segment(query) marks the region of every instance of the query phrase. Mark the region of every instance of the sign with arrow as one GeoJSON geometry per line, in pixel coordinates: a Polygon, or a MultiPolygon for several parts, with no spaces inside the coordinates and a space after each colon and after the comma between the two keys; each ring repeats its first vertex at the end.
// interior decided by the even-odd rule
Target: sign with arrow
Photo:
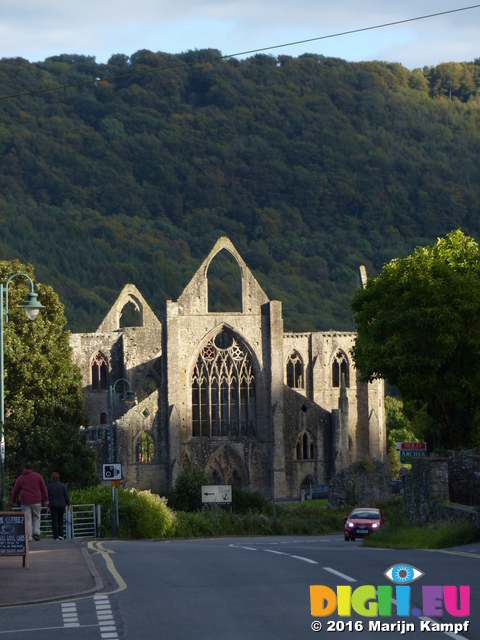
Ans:
{"type": "Polygon", "coordinates": [[[201,488],[201,498],[203,504],[209,504],[228,505],[232,504],[232,485],[203,485],[201,488]]]}

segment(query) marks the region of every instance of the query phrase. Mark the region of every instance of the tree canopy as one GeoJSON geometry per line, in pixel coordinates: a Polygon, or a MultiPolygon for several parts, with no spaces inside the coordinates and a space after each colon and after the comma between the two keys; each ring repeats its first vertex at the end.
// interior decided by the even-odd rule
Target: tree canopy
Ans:
{"type": "MultiPolygon", "coordinates": [[[[176,299],[221,234],[232,240],[270,298],[282,300],[286,330],[352,329],[350,302],[359,263],[365,265],[369,274],[378,273],[389,259],[406,256],[419,244],[430,244],[456,227],[480,240],[480,60],[409,71],[397,63],[348,61],[307,54],[298,57],[257,55],[241,60],[219,60],[220,51],[204,50],[173,55],[147,51],[112,56],[106,64],[98,64],[92,56],[63,55],[32,63],[20,58],[0,60],[0,97],[78,83],[67,88],[0,100],[0,257],[34,263],[37,277],[53,286],[65,305],[70,330],[95,331],[126,282],[134,282],[158,315],[164,310],[166,299],[176,299]]],[[[219,293],[227,290],[230,274],[227,266],[210,285],[219,293]]]]}
{"type": "MultiPolygon", "coordinates": [[[[68,333],[64,331],[65,322],[64,309],[52,287],[41,284],[37,284],[38,298],[44,308],[34,321],[29,321],[21,308],[28,290],[26,278],[16,277],[10,281],[8,295],[9,309],[8,322],[4,322],[4,358],[6,469],[7,475],[12,479],[20,473],[25,462],[30,461],[47,480],[53,471],[58,471],[64,481],[73,486],[94,484],[96,479],[93,453],[86,448],[85,439],[79,432],[80,427],[86,424],[80,372],[72,360],[68,333]]],[[[5,283],[10,275],[17,273],[25,273],[33,279],[33,268],[15,261],[11,262],[0,261],[0,280],[5,283]]]]}
{"type": "Polygon", "coordinates": [[[399,389],[404,400],[425,409],[431,421],[431,430],[436,433],[442,446],[457,448],[473,446],[480,443],[480,251],[477,243],[458,229],[439,239],[432,247],[418,247],[406,258],[393,260],[384,266],[380,274],[368,280],[365,288],[356,290],[351,306],[355,314],[355,326],[358,333],[352,354],[364,380],[383,378],[399,389]]]}

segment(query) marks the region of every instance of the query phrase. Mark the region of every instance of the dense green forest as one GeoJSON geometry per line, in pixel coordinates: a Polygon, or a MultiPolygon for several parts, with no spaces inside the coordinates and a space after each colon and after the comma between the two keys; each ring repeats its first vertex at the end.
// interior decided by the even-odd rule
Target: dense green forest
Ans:
{"type": "MultiPolygon", "coordinates": [[[[218,50],[202,50],[173,55],[141,51],[129,57],[117,53],[105,64],[97,64],[94,57],[63,55],[32,63],[20,58],[0,60],[0,259],[33,263],[38,280],[53,286],[65,305],[71,331],[94,331],[125,283],[134,283],[160,316],[167,298],[176,299],[220,235],[229,235],[270,298],[283,301],[286,330],[353,329],[350,306],[359,264],[365,264],[370,275],[380,272],[384,263],[457,228],[480,241],[480,59],[470,63],[450,63],[411,71],[396,63],[375,62],[353,63],[312,54],[297,57],[258,55],[243,60],[221,59],[218,50]],[[54,88],[61,84],[77,86],[16,97],[8,96],[54,88]]],[[[228,271],[214,277],[230,281],[228,271]]]]}

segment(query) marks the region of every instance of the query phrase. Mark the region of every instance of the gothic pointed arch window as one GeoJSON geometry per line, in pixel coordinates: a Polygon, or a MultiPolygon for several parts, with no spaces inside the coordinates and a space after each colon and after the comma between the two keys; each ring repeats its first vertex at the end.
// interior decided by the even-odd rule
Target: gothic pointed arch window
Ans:
{"type": "Polygon", "coordinates": [[[93,357],[91,361],[91,378],[92,390],[106,390],[108,383],[108,365],[106,357],[101,352],[97,352],[93,357]]]}
{"type": "Polygon", "coordinates": [[[349,388],[349,364],[348,359],[346,355],[343,351],[339,350],[336,354],[333,361],[332,366],[332,387],[340,387],[341,379],[343,374],[345,378],[345,386],[349,388]]]}
{"type": "Polygon", "coordinates": [[[316,487],[317,483],[316,479],[312,476],[311,475],[307,475],[303,480],[301,484],[300,490],[310,491],[312,489],[316,487]]]}
{"type": "Polygon", "coordinates": [[[296,457],[297,461],[311,460],[315,460],[315,448],[313,440],[310,434],[304,431],[298,436],[295,449],[296,457]]]}
{"type": "Polygon", "coordinates": [[[256,428],[256,413],[255,380],[252,363],[245,345],[232,333],[224,329],[215,335],[202,349],[197,359],[192,378],[192,436],[197,437],[241,437],[254,435],[256,428]]]}
{"type": "Polygon", "coordinates": [[[151,463],[155,461],[154,441],[151,433],[145,431],[137,438],[136,446],[135,459],[137,463],[151,463]]]}
{"type": "Polygon", "coordinates": [[[287,386],[294,389],[300,388],[304,389],[304,368],[303,361],[299,353],[295,349],[289,356],[287,363],[286,370],[287,386]]]}

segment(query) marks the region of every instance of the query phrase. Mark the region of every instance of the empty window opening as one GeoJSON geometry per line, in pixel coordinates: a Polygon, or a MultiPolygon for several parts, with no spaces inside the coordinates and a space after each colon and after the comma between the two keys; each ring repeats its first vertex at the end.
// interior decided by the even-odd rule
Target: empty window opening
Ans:
{"type": "Polygon", "coordinates": [[[296,459],[301,461],[308,460],[315,460],[315,449],[313,440],[309,433],[303,432],[298,437],[295,449],[296,459]]]}
{"type": "Polygon", "coordinates": [[[136,448],[136,462],[141,463],[149,463],[154,462],[154,441],[152,435],[148,432],[144,431],[139,437],[137,441],[136,448]]]}
{"type": "Polygon", "coordinates": [[[345,378],[345,386],[349,388],[349,366],[347,357],[343,351],[339,351],[336,355],[332,364],[332,387],[340,387],[341,378],[343,374],[345,378]]]}
{"type": "Polygon", "coordinates": [[[286,372],[287,376],[287,386],[294,389],[299,388],[304,388],[304,370],[303,361],[300,355],[294,350],[290,355],[287,364],[286,372]]]}
{"type": "Polygon", "coordinates": [[[126,303],[122,309],[121,313],[120,322],[120,328],[129,327],[137,327],[142,326],[142,320],[140,312],[138,308],[132,301],[126,303]]]}
{"type": "Polygon", "coordinates": [[[241,477],[237,470],[234,470],[231,476],[230,480],[230,484],[234,487],[241,488],[243,485],[241,477]]]}
{"type": "Polygon", "coordinates": [[[227,250],[221,250],[212,260],[208,268],[208,312],[242,312],[242,285],[240,269],[236,260],[227,250]]]}
{"type": "Polygon", "coordinates": [[[101,414],[100,412],[100,424],[102,425],[106,425],[107,423],[107,416],[106,412],[102,412],[101,414]]]}
{"type": "Polygon", "coordinates": [[[224,483],[223,478],[217,470],[214,470],[212,478],[214,486],[215,485],[223,485],[224,483]]]}
{"type": "Polygon", "coordinates": [[[245,347],[235,336],[223,330],[205,345],[198,357],[192,379],[192,436],[197,437],[222,437],[251,436],[255,434],[256,420],[255,380],[251,360],[245,347]]]}
{"type": "Polygon", "coordinates": [[[99,352],[97,352],[92,359],[91,368],[91,374],[92,390],[106,390],[108,385],[108,367],[107,360],[103,354],[99,352]]]}

